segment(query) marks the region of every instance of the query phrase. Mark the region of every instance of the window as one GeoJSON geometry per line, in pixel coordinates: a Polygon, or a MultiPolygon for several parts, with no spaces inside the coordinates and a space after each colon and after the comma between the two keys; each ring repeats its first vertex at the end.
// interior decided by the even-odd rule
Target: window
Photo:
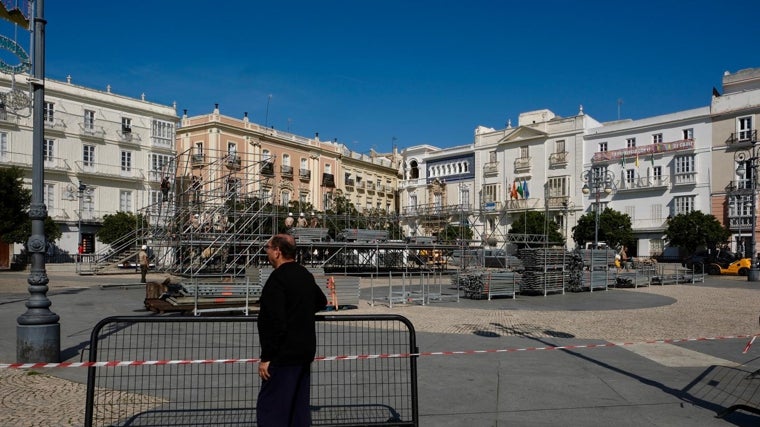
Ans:
{"type": "Polygon", "coordinates": [[[526,159],[530,157],[529,152],[529,146],[525,145],[527,146],[524,146],[520,147],[520,158],[525,159],[526,159]]]}
{"type": "Polygon", "coordinates": [[[679,156],[675,158],[676,169],[676,173],[694,172],[694,156],[679,156]]]}
{"type": "Polygon", "coordinates": [[[45,183],[43,190],[43,202],[49,212],[55,210],[55,203],[56,199],[55,194],[55,184],[45,183]]]}
{"type": "Polygon", "coordinates": [[[170,122],[159,120],[152,120],[152,131],[151,136],[153,144],[156,145],[172,148],[175,137],[174,124],[170,122]]]}
{"type": "Polygon", "coordinates": [[[169,169],[170,169],[173,159],[172,155],[156,154],[150,154],[149,158],[150,166],[149,174],[150,176],[149,178],[154,181],[160,181],[164,176],[169,175],[173,175],[169,169]]]}
{"type": "Polygon", "coordinates": [[[663,142],[663,135],[662,133],[652,134],[652,143],[654,144],[658,144],[663,142]]]}
{"type": "Polygon", "coordinates": [[[272,158],[271,152],[267,149],[263,149],[262,152],[262,160],[265,162],[271,162],[272,158]]]}
{"type": "Polygon", "coordinates": [[[203,148],[203,143],[201,142],[196,142],[195,145],[195,154],[199,156],[203,156],[204,153],[203,148]]]}
{"type": "Polygon", "coordinates": [[[55,104],[51,102],[45,102],[43,108],[43,119],[45,123],[49,123],[50,124],[54,123],[55,120],[54,115],[55,110],[54,107],[55,104]]]}
{"type": "Polygon", "coordinates": [[[468,186],[462,185],[459,189],[459,202],[460,206],[469,207],[470,203],[470,189],[468,186]]]}
{"type": "Polygon", "coordinates": [[[328,163],[324,165],[324,173],[329,174],[333,173],[330,171],[332,170],[331,167],[332,165],[329,163],[328,163]]]}
{"type": "Polygon", "coordinates": [[[627,139],[626,140],[626,147],[628,148],[632,148],[636,147],[636,138],[629,138],[627,139]]]}
{"type": "Polygon", "coordinates": [[[631,222],[635,224],[635,205],[628,205],[624,207],[624,213],[629,216],[631,222]]]}
{"type": "Polygon", "coordinates": [[[228,154],[231,159],[235,159],[237,154],[237,147],[235,142],[228,141],[227,146],[227,150],[228,154]]]}
{"type": "Polygon", "coordinates": [[[695,196],[680,196],[674,198],[674,205],[675,215],[692,213],[695,209],[695,196]]]}
{"type": "Polygon", "coordinates": [[[8,148],[7,133],[5,132],[0,132],[0,158],[5,159],[8,155],[8,148]]]}
{"type": "Polygon", "coordinates": [[[559,140],[555,142],[555,153],[563,153],[566,151],[565,148],[565,141],[563,140],[559,140]]]}
{"type": "Polygon", "coordinates": [[[82,160],[83,162],[83,166],[87,168],[93,168],[95,163],[95,146],[91,145],[83,145],[83,156],[82,160]]]}
{"type": "Polygon", "coordinates": [[[43,142],[43,159],[45,163],[53,163],[55,159],[55,141],[51,139],[45,139],[43,142]]]}
{"type": "Polygon", "coordinates": [[[746,117],[741,117],[737,119],[738,127],[738,137],[739,141],[746,141],[751,139],[752,127],[752,119],[751,115],[746,117]]]}
{"type": "Polygon", "coordinates": [[[416,160],[412,160],[409,164],[410,168],[409,179],[418,179],[419,177],[419,169],[418,164],[416,160]]]}
{"type": "Polygon", "coordinates": [[[550,177],[547,182],[548,192],[548,197],[565,197],[569,195],[569,177],[565,176],[561,176],[559,177],[550,177]]]}
{"type": "Polygon", "coordinates": [[[626,172],[626,182],[629,186],[634,184],[635,182],[635,170],[633,169],[628,169],[624,172],[626,172]]]}
{"type": "Polygon", "coordinates": [[[606,142],[600,142],[598,145],[598,151],[601,152],[607,152],[608,150],[608,143],[606,142]]]}
{"type": "Polygon", "coordinates": [[[84,110],[84,129],[89,131],[93,131],[95,127],[95,111],[91,110],[84,110]]]}
{"type": "Polygon", "coordinates": [[[124,212],[132,212],[132,191],[126,190],[120,190],[119,199],[119,211],[124,212]]]}
{"type": "Polygon", "coordinates": [[[331,209],[332,208],[333,194],[332,192],[328,192],[323,194],[323,210],[331,209]]]}
{"type": "Polygon", "coordinates": [[[122,174],[127,174],[131,173],[132,169],[132,153],[129,151],[121,151],[121,170],[122,174]]]}
{"type": "Polygon", "coordinates": [[[226,191],[229,196],[239,195],[242,187],[241,180],[236,178],[228,178],[226,182],[226,191]]]}
{"type": "Polygon", "coordinates": [[[271,201],[271,188],[267,187],[263,187],[261,190],[261,198],[264,203],[270,203],[271,201]]]}
{"type": "Polygon", "coordinates": [[[308,159],[304,158],[301,158],[300,161],[300,169],[304,170],[308,170],[308,159]]]}
{"type": "Polygon", "coordinates": [[[417,195],[415,194],[410,194],[409,199],[409,206],[413,211],[417,209],[418,204],[417,199],[417,195]]]}
{"type": "Polygon", "coordinates": [[[87,194],[82,197],[82,205],[81,219],[93,219],[95,210],[95,192],[92,187],[88,186],[88,190],[91,190],[87,194]]]}
{"type": "Polygon", "coordinates": [[[288,206],[290,202],[291,193],[287,190],[283,190],[281,193],[281,205],[284,206],[288,206]]]}
{"type": "Polygon", "coordinates": [[[497,153],[495,150],[489,152],[489,162],[493,163],[497,162],[497,153]]]}
{"type": "Polygon", "coordinates": [[[121,119],[121,123],[122,133],[125,134],[131,134],[132,128],[132,122],[131,118],[123,117],[121,119]]]}
{"type": "Polygon", "coordinates": [[[662,239],[649,239],[649,256],[654,257],[661,256],[664,251],[664,243],[662,239]]]}
{"type": "Polygon", "coordinates": [[[694,138],[694,133],[693,128],[682,129],[682,139],[687,140],[693,140],[694,138]]]}
{"type": "Polygon", "coordinates": [[[435,193],[433,199],[433,207],[436,212],[440,212],[443,206],[443,197],[441,193],[435,193]]]}
{"type": "Polygon", "coordinates": [[[660,166],[656,166],[652,168],[652,174],[655,186],[656,185],[661,185],[663,177],[662,174],[662,167],[660,166]]]}
{"type": "Polygon", "coordinates": [[[481,200],[485,203],[498,201],[498,184],[487,184],[483,186],[483,200],[481,200]]]}
{"type": "Polygon", "coordinates": [[[662,205],[660,204],[652,204],[650,207],[650,212],[651,218],[655,223],[659,223],[663,220],[662,213],[662,205]]]}

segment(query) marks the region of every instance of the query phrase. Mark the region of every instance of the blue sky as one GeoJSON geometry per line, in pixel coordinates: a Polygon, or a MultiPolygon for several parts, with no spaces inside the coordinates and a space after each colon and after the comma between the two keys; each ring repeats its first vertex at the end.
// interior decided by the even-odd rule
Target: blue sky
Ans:
{"type": "Polygon", "coordinates": [[[519,113],[546,107],[561,116],[575,115],[581,103],[586,113],[603,122],[618,119],[618,100],[622,98],[621,117],[636,119],[709,105],[713,85],[720,88],[722,72],[760,66],[760,25],[751,23],[760,13],[758,0],[559,1],[523,2],[501,0],[435,1],[390,0],[376,1],[222,1],[166,0],[127,2],[100,0],[46,1],[46,76],[61,81],[71,74],[74,84],[103,89],[110,84],[113,92],[165,104],[177,103],[179,116],[185,108],[189,115],[208,114],[218,102],[222,114],[241,118],[246,110],[253,121],[308,137],[317,132],[323,140],[336,138],[355,151],[390,150],[394,136],[400,148],[426,143],[444,147],[471,143],[476,125],[503,128],[509,118],[516,124],[519,113]]]}

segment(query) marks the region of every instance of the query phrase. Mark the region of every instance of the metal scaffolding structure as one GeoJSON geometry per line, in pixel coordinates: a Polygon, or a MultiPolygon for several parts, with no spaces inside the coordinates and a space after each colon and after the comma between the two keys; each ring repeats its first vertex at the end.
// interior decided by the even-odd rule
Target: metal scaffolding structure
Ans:
{"type": "Polygon", "coordinates": [[[508,266],[509,246],[516,241],[525,246],[547,246],[545,236],[509,235],[505,232],[508,211],[496,209],[474,209],[470,206],[459,205],[443,207],[421,206],[398,214],[375,210],[364,212],[306,211],[312,205],[293,201],[286,206],[271,192],[274,173],[274,158],[245,162],[236,154],[220,153],[198,154],[189,149],[161,167],[162,182],[158,191],[151,190],[151,202],[140,211],[147,225],[111,245],[109,254],[94,254],[89,264],[80,269],[81,273],[96,273],[133,264],[138,246],[148,245],[155,270],[181,276],[226,275],[242,276],[248,267],[265,266],[267,262],[263,246],[274,233],[287,232],[295,236],[299,249],[298,260],[304,264],[330,272],[355,273],[377,273],[391,271],[415,271],[508,266]],[[441,243],[434,237],[444,232],[449,224],[473,231],[471,236],[460,235],[453,243],[441,243]]]}

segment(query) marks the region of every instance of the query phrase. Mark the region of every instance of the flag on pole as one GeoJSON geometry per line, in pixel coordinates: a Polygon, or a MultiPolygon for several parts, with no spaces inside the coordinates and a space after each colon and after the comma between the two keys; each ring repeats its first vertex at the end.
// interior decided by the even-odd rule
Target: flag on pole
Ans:
{"type": "Polygon", "coordinates": [[[652,166],[654,169],[654,157],[652,153],[650,156],[651,167],[652,166]]]}
{"type": "Polygon", "coordinates": [[[529,198],[529,192],[527,182],[526,180],[523,180],[522,186],[523,188],[523,192],[524,196],[526,199],[529,198]]]}
{"type": "Polygon", "coordinates": [[[524,196],[523,190],[522,186],[516,183],[515,182],[516,186],[516,190],[518,194],[522,197],[524,196]]]}
{"type": "Polygon", "coordinates": [[[621,160],[621,165],[624,169],[626,165],[625,153],[623,153],[621,160]]]}
{"type": "Polygon", "coordinates": [[[513,184],[511,188],[510,195],[512,198],[513,199],[517,199],[518,197],[515,181],[513,184]]]}

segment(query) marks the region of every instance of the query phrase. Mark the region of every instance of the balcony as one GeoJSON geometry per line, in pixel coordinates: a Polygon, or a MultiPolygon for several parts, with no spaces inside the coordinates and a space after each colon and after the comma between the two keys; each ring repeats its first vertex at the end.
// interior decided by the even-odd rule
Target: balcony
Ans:
{"type": "Polygon", "coordinates": [[[559,152],[550,154],[549,159],[549,168],[557,168],[566,166],[568,162],[568,154],[570,153],[566,152],[559,152]]]}
{"type": "Polygon", "coordinates": [[[66,126],[65,122],[62,119],[46,118],[43,122],[46,131],[61,132],[65,132],[66,126]]]}
{"type": "Polygon", "coordinates": [[[327,173],[323,173],[322,182],[322,186],[330,188],[335,188],[335,179],[333,174],[327,173]]]}
{"type": "Polygon", "coordinates": [[[527,199],[517,199],[505,201],[504,209],[508,212],[515,212],[529,210],[535,210],[541,207],[539,202],[542,200],[535,198],[531,198],[527,199]]]}
{"type": "Polygon", "coordinates": [[[739,215],[735,215],[733,216],[729,216],[729,227],[731,231],[735,231],[744,230],[749,233],[752,227],[752,217],[748,215],[741,216],[739,215]]]}
{"type": "Polygon", "coordinates": [[[697,181],[697,172],[682,172],[673,174],[673,186],[682,185],[695,185],[697,181]]]}
{"type": "Polygon", "coordinates": [[[0,109],[0,125],[4,127],[10,127],[14,128],[18,126],[19,116],[13,114],[9,114],[7,111],[0,109]]]}
{"type": "Polygon", "coordinates": [[[399,186],[400,189],[410,188],[414,188],[414,187],[426,185],[426,179],[424,178],[414,178],[416,179],[411,179],[400,181],[399,186]]]}
{"type": "Polygon", "coordinates": [[[106,134],[105,130],[101,127],[92,125],[93,124],[88,124],[80,123],[80,133],[83,138],[87,138],[91,139],[102,140],[104,139],[106,134]]]}
{"type": "Polygon", "coordinates": [[[485,164],[483,168],[483,172],[484,176],[494,176],[498,174],[498,162],[489,162],[485,164]]]}
{"type": "Polygon", "coordinates": [[[514,162],[514,166],[515,170],[516,173],[520,173],[529,172],[531,168],[531,158],[529,157],[522,157],[520,158],[516,158],[514,162]]]}
{"type": "Polygon", "coordinates": [[[695,142],[693,139],[687,139],[668,142],[658,143],[641,146],[608,151],[596,152],[592,158],[592,164],[620,162],[624,160],[631,163],[635,162],[636,157],[649,159],[656,155],[660,155],[666,153],[673,153],[694,150],[695,142]]]}
{"type": "Polygon", "coordinates": [[[274,166],[273,162],[264,162],[261,167],[259,172],[263,175],[273,177],[274,175],[274,166]]]}
{"type": "Polygon", "coordinates": [[[358,179],[357,183],[356,188],[361,190],[364,191],[366,187],[366,182],[364,181],[359,181],[358,179]]]}
{"type": "Polygon", "coordinates": [[[547,207],[550,209],[565,209],[565,208],[569,202],[569,196],[547,196],[547,207]]]}
{"type": "Polygon", "coordinates": [[[191,158],[191,165],[195,167],[198,166],[202,166],[206,164],[206,159],[204,154],[193,154],[191,158]]]}
{"type": "Polygon", "coordinates": [[[302,181],[306,182],[310,181],[311,177],[311,171],[307,169],[299,169],[299,179],[302,181]]]}
{"type": "Polygon", "coordinates": [[[733,144],[754,144],[758,142],[757,135],[757,129],[752,130],[746,130],[738,132],[732,133],[726,143],[730,145],[733,144]]]}
{"type": "Polygon", "coordinates": [[[226,159],[225,164],[226,167],[230,170],[240,170],[241,168],[241,157],[236,154],[229,154],[226,159]]]}
{"type": "Polygon", "coordinates": [[[502,208],[502,202],[498,201],[486,201],[482,204],[481,208],[486,214],[489,213],[498,213],[502,208]]]}
{"type": "Polygon", "coordinates": [[[371,182],[367,182],[367,183],[366,187],[368,192],[374,192],[375,190],[375,183],[371,182]]]}
{"type": "Polygon", "coordinates": [[[667,176],[653,177],[655,176],[648,177],[639,177],[632,180],[623,180],[618,183],[616,189],[621,192],[634,191],[640,191],[664,189],[668,187],[669,183],[669,177],[667,176]]]}
{"type": "Polygon", "coordinates": [[[131,167],[123,168],[119,165],[96,163],[79,161],[75,161],[75,171],[81,173],[118,178],[133,179],[145,179],[145,175],[141,169],[131,167]]]}
{"type": "Polygon", "coordinates": [[[289,178],[293,178],[294,174],[293,167],[288,165],[281,165],[281,175],[284,177],[289,178]]]}
{"type": "Polygon", "coordinates": [[[353,179],[347,178],[345,182],[345,186],[351,188],[353,188],[355,185],[355,180],[353,179]]]}
{"type": "Polygon", "coordinates": [[[386,188],[386,186],[382,184],[377,184],[376,187],[377,193],[380,194],[385,194],[386,188]]]}

